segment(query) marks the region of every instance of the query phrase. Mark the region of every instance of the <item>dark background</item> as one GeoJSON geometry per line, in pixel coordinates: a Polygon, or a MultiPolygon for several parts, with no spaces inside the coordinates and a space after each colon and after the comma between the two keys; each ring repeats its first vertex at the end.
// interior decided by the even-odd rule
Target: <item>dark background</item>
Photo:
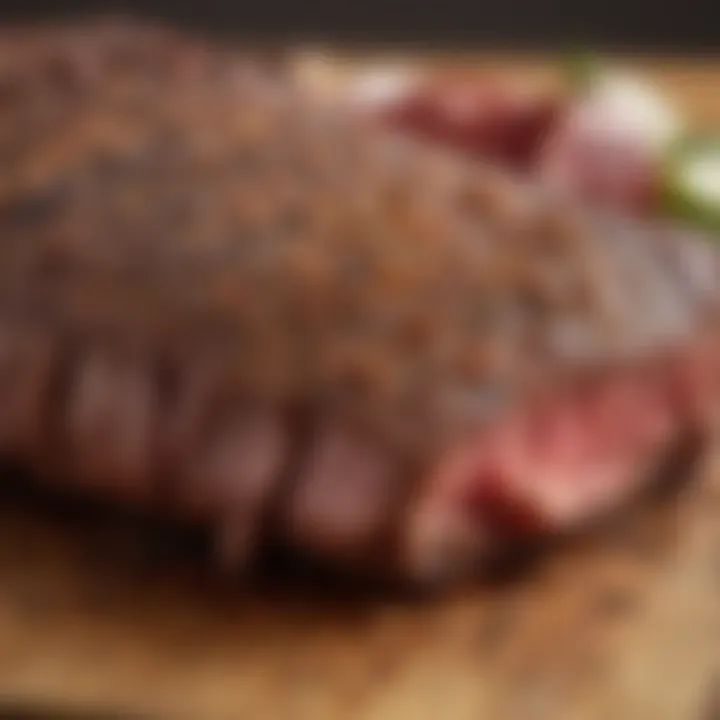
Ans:
{"type": "Polygon", "coordinates": [[[417,45],[480,47],[542,47],[587,45],[628,50],[695,52],[720,52],[720,0],[649,0],[577,0],[408,0],[391,2],[380,0],[255,0],[251,2],[236,0],[120,0],[113,2],[78,0],[0,0],[0,19],[119,12],[126,15],[169,19],[178,24],[225,35],[273,40],[296,39],[351,42],[362,45],[399,43],[417,45]]]}

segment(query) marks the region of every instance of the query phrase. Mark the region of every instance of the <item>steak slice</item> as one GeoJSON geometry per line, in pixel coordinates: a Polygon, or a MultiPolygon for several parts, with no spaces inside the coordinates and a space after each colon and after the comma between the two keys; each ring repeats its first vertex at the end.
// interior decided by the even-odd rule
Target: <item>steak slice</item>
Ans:
{"type": "Polygon", "coordinates": [[[71,30],[23,30],[0,43],[0,368],[0,449],[7,460],[73,492],[109,497],[214,529],[223,558],[238,567],[250,562],[263,542],[272,539],[342,567],[369,567],[419,581],[453,577],[474,567],[489,549],[510,539],[572,530],[621,503],[649,481],[652,466],[689,435],[709,433],[717,400],[717,252],[704,240],[679,231],[593,216],[494,170],[356,121],[339,110],[316,106],[281,76],[185,39],[143,28],[92,26],[71,30]]]}

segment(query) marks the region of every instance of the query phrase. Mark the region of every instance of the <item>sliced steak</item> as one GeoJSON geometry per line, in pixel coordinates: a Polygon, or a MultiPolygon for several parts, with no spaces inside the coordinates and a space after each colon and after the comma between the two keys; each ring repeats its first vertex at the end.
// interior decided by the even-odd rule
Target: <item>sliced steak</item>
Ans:
{"type": "Polygon", "coordinates": [[[282,520],[289,540],[297,546],[321,552],[332,547],[335,552],[352,556],[366,554],[376,547],[378,540],[392,534],[392,522],[397,520],[397,506],[402,500],[398,465],[392,455],[379,443],[366,440],[361,433],[334,421],[328,421],[319,425],[310,441],[303,461],[299,467],[294,489],[283,501],[282,511],[287,514],[282,520]]]}
{"type": "Polygon", "coordinates": [[[238,565],[251,561],[261,542],[271,538],[345,567],[378,566],[415,579],[447,577],[474,566],[492,547],[512,537],[570,530],[616,506],[649,481],[651,467],[689,434],[708,433],[717,403],[717,252],[704,240],[676,230],[590,216],[494,170],[355,121],[340,110],[316,106],[279,76],[180,38],[129,26],[112,31],[89,25],[81,30],[24,31],[23,42],[0,44],[0,164],[0,448],[7,459],[73,492],[100,494],[216,529],[222,556],[238,565]],[[48,69],[48,56],[72,78],[93,69],[72,93],[48,69]]]}

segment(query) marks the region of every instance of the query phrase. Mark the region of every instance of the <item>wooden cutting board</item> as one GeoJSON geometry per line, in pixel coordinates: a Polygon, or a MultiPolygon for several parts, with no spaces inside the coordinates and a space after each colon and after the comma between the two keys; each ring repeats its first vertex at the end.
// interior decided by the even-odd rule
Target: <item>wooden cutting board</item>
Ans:
{"type": "MultiPolygon", "coordinates": [[[[110,530],[23,502],[0,503],[0,717],[22,717],[2,710],[2,702],[47,707],[47,717],[100,717],[100,708],[119,710],[120,716],[205,719],[351,720],[709,720],[720,717],[720,461],[711,458],[677,497],[656,501],[617,520],[611,528],[550,556],[511,581],[471,588],[434,602],[311,594],[298,588],[281,592],[244,592],[208,582],[195,563],[170,561],[149,567],[118,547],[110,530]]],[[[720,86],[720,68],[653,65],[655,73],[698,117],[720,119],[720,101],[715,105],[711,90],[720,86]]]]}

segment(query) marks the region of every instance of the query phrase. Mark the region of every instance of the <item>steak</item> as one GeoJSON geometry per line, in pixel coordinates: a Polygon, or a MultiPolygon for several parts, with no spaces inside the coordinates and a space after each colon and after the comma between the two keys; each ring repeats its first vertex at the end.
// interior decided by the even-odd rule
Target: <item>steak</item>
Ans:
{"type": "Polygon", "coordinates": [[[680,230],[592,215],[500,171],[364,123],[337,108],[318,107],[279,73],[169,33],[113,24],[7,31],[0,45],[0,452],[9,463],[66,492],[105,498],[211,529],[223,558],[239,571],[269,542],[280,542],[332,566],[373,570],[416,582],[462,577],[509,540],[572,531],[626,500],[647,484],[665,455],[689,437],[709,433],[718,394],[717,301],[718,255],[710,243],[680,230]]]}

